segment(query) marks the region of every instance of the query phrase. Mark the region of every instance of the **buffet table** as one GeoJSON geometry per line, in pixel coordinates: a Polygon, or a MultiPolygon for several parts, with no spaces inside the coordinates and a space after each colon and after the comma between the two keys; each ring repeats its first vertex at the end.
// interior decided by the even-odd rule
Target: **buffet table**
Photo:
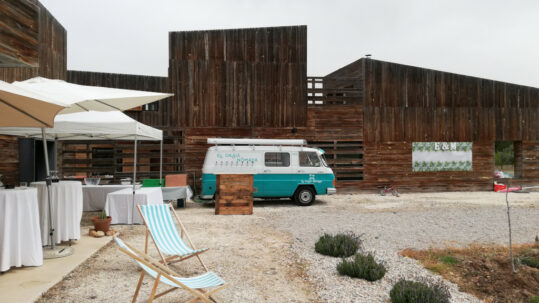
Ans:
{"type": "Polygon", "coordinates": [[[163,194],[163,200],[174,200],[183,199],[187,200],[190,199],[193,195],[192,191],[188,185],[187,186],[165,187],[161,187],[163,194]]]}
{"type": "MultiPolygon", "coordinates": [[[[106,198],[109,193],[128,188],[132,188],[132,185],[82,185],[83,195],[83,211],[97,211],[105,209],[106,198]]],[[[138,189],[141,185],[136,185],[138,189]]]]}
{"type": "Polygon", "coordinates": [[[160,187],[148,187],[136,189],[134,200],[133,202],[133,193],[132,188],[125,189],[113,192],[108,194],[106,199],[105,210],[108,216],[112,217],[111,224],[140,224],[144,223],[135,205],[163,204],[163,195],[160,187]]]}
{"type": "Polygon", "coordinates": [[[42,243],[40,235],[39,214],[37,196],[37,189],[33,188],[18,188],[16,189],[0,189],[0,272],[6,271],[13,266],[40,266],[43,264],[42,243]]]}
{"type": "MultiPolygon", "coordinates": [[[[51,205],[52,223],[55,230],[54,235],[54,242],[58,243],[72,239],[80,239],[80,224],[82,216],[83,202],[82,184],[78,181],[60,181],[51,185],[51,205]]],[[[46,185],[44,181],[41,182],[35,182],[31,183],[31,187],[36,187],[38,191],[38,200],[40,219],[41,233],[41,237],[43,245],[50,245],[49,232],[49,212],[46,185]]]]}

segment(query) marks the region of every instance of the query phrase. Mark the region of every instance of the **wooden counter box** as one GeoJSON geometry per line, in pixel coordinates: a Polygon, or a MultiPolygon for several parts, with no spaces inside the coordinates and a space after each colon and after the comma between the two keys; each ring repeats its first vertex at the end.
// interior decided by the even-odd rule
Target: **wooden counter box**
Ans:
{"type": "Polygon", "coordinates": [[[253,212],[253,174],[219,174],[218,173],[216,183],[215,214],[226,215],[251,215],[253,212]]]}

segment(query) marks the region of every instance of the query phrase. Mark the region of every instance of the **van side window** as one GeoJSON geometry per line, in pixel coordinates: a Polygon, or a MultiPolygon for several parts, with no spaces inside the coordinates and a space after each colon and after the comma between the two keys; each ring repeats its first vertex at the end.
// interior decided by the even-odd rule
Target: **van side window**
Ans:
{"type": "Polygon", "coordinates": [[[265,166],[270,167],[289,167],[290,165],[290,154],[288,153],[276,152],[266,152],[265,155],[265,166]]]}
{"type": "Polygon", "coordinates": [[[319,158],[316,152],[299,152],[299,165],[303,167],[317,167],[321,166],[321,163],[319,158]]]}

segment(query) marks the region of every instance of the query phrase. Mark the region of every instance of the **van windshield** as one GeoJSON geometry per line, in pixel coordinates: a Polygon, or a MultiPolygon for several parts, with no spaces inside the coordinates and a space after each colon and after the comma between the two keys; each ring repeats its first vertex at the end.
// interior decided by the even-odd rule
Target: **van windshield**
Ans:
{"type": "Polygon", "coordinates": [[[328,167],[325,157],[325,156],[324,154],[320,154],[320,158],[323,165],[323,166],[328,167]]]}
{"type": "Polygon", "coordinates": [[[321,166],[321,162],[316,152],[299,152],[299,165],[303,167],[317,167],[321,166]]]}

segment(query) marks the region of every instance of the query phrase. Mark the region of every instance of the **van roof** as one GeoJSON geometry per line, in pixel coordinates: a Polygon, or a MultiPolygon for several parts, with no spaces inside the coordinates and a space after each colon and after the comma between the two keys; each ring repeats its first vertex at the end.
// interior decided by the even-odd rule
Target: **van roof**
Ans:
{"type": "Polygon", "coordinates": [[[320,152],[320,150],[316,148],[307,147],[291,146],[274,146],[256,145],[251,146],[213,146],[208,149],[211,151],[276,151],[274,152],[281,151],[285,152],[298,151],[320,152]]]}
{"type": "Polygon", "coordinates": [[[208,138],[207,141],[208,144],[225,145],[289,145],[302,146],[307,144],[306,140],[302,139],[269,139],[247,138],[208,138]]]}

